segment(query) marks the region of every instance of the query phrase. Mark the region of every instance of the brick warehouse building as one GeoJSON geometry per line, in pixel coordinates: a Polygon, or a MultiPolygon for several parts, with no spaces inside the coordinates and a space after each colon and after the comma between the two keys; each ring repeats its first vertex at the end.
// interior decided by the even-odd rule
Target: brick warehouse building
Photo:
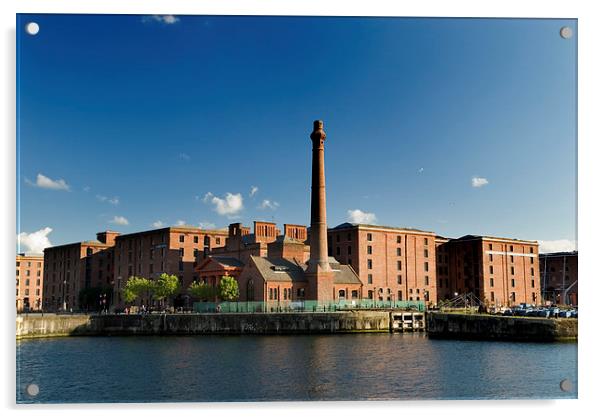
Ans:
{"type": "MultiPolygon", "coordinates": [[[[113,302],[116,307],[123,307],[122,290],[130,276],[140,276],[151,279],[155,279],[163,273],[177,275],[180,281],[182,297],[186,296],[185,291],[193,281],[198,279],[195,270],[198,261],[204,254],[208,254],[212,248],[223,245],[228,235],[226,230],[206,230],[190,226],[176,226],[122,235],[115,240],[114,300],[113,302]]],[[[147,298],[139,302],[150,306],[151,301],[147,298]]],[[[185,300],[178,299],[175,304],[186,304],[185,300]]]]}
{"type": "Polygon", "coordinates": [[[539,263],[541,275],[541,285],[543,300],[549,302],[556,304],[569,304],[574,306],[578,306],[578,251],[562,252],[539,254],[539,263]]]}
{"type": "Polygon", "coordinates": [[[29,254],[21,253],[16,256],[16,306],[17,312],[26,311],[37,311],[42,309],[43,305],[43,254],[29,254]]]}
{"type": "Polygon", "coordinates": [[[43,282],[44,310],[52,311],[61,310],[75,310],[82,309],[79,302],[80,292],[84,289],[98,287],[109,288],[113,286],[113,276],[114,242],[119,233],[111,231],[97,233],[97,241],[86,241],[45,248],[44,253],[44,278],[43,282]]]}
{"type": "Polygon", "coordinates": [[[489,306],[510,306],[520,303],[541,304],[541,291],[539,275],[538,242],[485,236],[467,235],[457,239],[438,238],[437,253],[437,263],[438,271],[444,271],[440,278],[445,286],[449,280],[449,288],[442,287],[446,299],[450,297],[455,293],[461,294],[471,292],[489,306]]]}
{"type": "Polygon", "coordinates": [[[405,300],[422,301],[433,304],[438,301],[438,290],[436,284],[435,233],[413,229],[361,224],[345,223],[328,230],[328,253],[341,263],[350,265],[357,273],[363,285],[363,298],[385,301],[405,300]]]}

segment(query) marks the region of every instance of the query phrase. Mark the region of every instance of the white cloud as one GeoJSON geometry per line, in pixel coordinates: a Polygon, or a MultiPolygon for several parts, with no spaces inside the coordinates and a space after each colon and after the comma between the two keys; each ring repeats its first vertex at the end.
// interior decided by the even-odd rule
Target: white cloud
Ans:
{"type": "Polygon", "coordinates": [[[278,202],[267,200],[269,199],[264,199],[260,205],[259,204],[258,209],[262,209],[263,210],[268,209],[275,210],[280,206],[278,202]]]}
{"type": "Polygon", "coordinates": [[[423,173],[424,172],[424,168],[422,166],[420,169],[419,167],[418,173],[423,173]]]}
{"type": "Polygon", "coordinates": [[[48,177],[43,175],[44,174],[39,173],[36,178],[36,182],[34,183],[28,179],[25,179],[26,183],[32,186],[36,187],[49,189],[56,190],[61,190],[70,191],[70,186],[62,179],[53,180],[48,177]]]}
{"type": "Polygon", "coordinates": [[[91,190],[90,186],[84,186],[83,189],[84,192],[89,192],[91,190]]]}
{"type": "Polygon", "coordinates": [[[153,21],[162,23],[167,24],[173,24],[178,22],[179,18],[175,16],[171,15],[152,15],[150,16],[144,16],[142,19],[143,22],[153,22],[153,21]]]}
{"type": "Polygon", "coordinates": [[[180,153],[179,156],[179,158],[186,161],[190,161],[191,157],[188,154],[184,153],[180,153]]]}
{"type": "Polygon", "coordinates": [[[181,226],[186,225],[186,222],[183,220],[177,220],[176,224],[177,226],[181,226]]]}
{"type": "Polygon", "coordinates": [[[217,226],[213,223],[209,222],[199,222],[199,227],[203,229],[215,229],[216,227],[217,226]]]}
{"type": "Polygon", "coordinates": [[[96,197],[99,201],[103,202],[107,202],[113,205],[118,205],[119,203],[119,199],[118,197],[114,197],[110,198],[106,196],[100,195],[96,195],[96,197]]]}
{"type": "Polygon", "coordinates": [[[369,224],[375,223],[377,220],[375,213],[364,212],[358,208],[353,210],[348,210],[347,213],[348,217],[348,221],[352,223],[369,224]]]}
{"type": "Polygon", "coordinates": [[[575,240],[560,239],[558,240],[539,240],[539,253],[563,252],[566,251],[575,251],[577,248],[577,244],[575,240]]]}
{"type": "Polygon", "coordinates": [[[256,186],[252,186],[251,189],[249,196],[252,197],[258,192],[259,188],[256,186]]]}
{"type": "Polygon", "coordinates": [[[152,227],[157,228],[161,228],[165,227],[165,225],[161,220],[157,220],[151,224],[152,227]]]}
{"type": "Polygon", "coordinates": [[[485,178],[476,176],[471,179],[472,187],[479,188],[488,184],[490,182],[485,178]]]}
{"type": "Polygon", "coordinates": [[[44,248],[51,247],[52,245],[48,237],[48,236],[52,231],[53,229],[49,227],[46,227],[42,229],[31,233],[23,232],[17,235],[18,252],[25,252],[22,250],[22,246],[27,248],[26,252],[39,253],[43,252],[44,248]]]}
{"type": "Polygon", "coordinates": [[[236,216],[244,209],[243,202],[243,196],[239,193],[234,194],[227,192],[224,198],[220,198],[214,195],[210,192],[207,192],[203,199],[204,203],[210,203],[214,205],[214,209],[219,215],[226,216],[231,218],[236,216]]]}
{"type": "Polygon", "coordinates": [[[125,217],[121,216],[114,216],[112,220],[109,221],[109,224],[110,223],[118,225],[129,225],[129,222],[125,217]]]}

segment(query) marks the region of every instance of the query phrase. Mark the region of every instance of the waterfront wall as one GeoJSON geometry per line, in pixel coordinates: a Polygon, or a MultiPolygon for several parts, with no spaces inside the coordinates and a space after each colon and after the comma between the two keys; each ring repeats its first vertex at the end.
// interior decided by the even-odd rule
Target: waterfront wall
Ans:
{"type": "Polygon", "coordinates": [[[578,336],[578,319],[555,319],[515,317],[469,314],[464,314],[429,312],[427,316],[427,328],[429,337],[434,338],[467,339],[492,340],[535,341],[576,341],[578,336]]]}
{"type": "Polygon", "coordinates": [[[17,338],[29,338],[74,335],[175,335],[198,334],[297,334],[361,332],[390,332],[390,312],[362,311],[358,312],[301,313],[251,313],[174,314],[124,315],[80,315],[76,316],[66,315],[23,316],[17,318],[17,338]]]}

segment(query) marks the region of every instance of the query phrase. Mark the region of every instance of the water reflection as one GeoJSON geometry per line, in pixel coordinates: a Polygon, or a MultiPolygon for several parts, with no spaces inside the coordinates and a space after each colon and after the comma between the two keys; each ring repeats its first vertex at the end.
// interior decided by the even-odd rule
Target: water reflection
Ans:
{"type": "Polygon", "coordinates": [[[541,398],[576,397],[577,344],[541,344],[430,340],[421,334],[354,334],[349,335],[297,336],[194,336],[172,337],[74,338],[22,341],[17,343],[19,402],[94,402],[312,400],[524,398],[541,398]],[[41,393],[33,400],[23,394],[24,387],[31,382],[39,383],[41,393]],[[574,392],[568,393],[560,392],[559,381],[566,377],[574,383],[574,392]]]}

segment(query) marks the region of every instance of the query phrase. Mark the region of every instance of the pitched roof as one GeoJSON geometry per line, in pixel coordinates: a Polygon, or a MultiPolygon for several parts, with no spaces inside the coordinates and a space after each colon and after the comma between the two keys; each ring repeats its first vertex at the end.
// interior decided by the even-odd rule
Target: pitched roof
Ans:
{"type": "Polygon", "coordinates": [[[271,258],[255,256],[251,256],[251,259],[257,268],[262,277],[267,281],[306,282],[306,280],[303,267],[292,260],[281,258],[271,258]]]}
{"type": "MultiPolygon", "coordinates": [[[[271,258],[255,256],[250,256],[256,266],[259,272],[266,281],[307,282],[305,275],[305,271],[307,267],[307,263],[299,264],[293,260],[281,258],[271,258]]],[[[342,265],[336,261],[333,257],[329,257],[329,262],[334,274],[334,284],[361,284],[361,281],[353,269],[348,265],[342,265]]]]}
{"type": "Polygon", "coordinates": [[[233,257],[210,256],[209,258],[222,265],[230,267],[244,267],[244,263],[241,261],[233,257]]]}

